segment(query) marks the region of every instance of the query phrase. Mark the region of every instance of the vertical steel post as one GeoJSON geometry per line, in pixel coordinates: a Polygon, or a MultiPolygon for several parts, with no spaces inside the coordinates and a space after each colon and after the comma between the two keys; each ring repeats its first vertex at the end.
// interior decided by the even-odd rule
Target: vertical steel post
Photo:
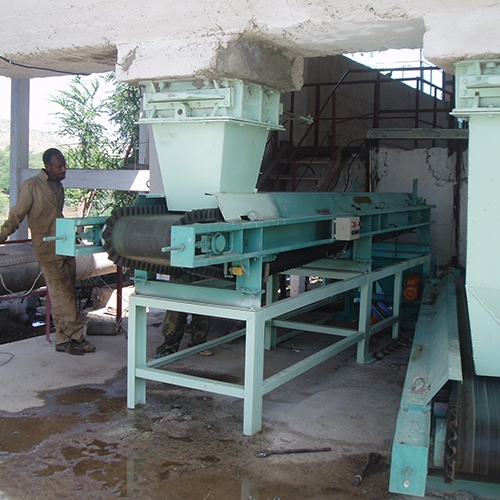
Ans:
{"type": "Polygon", "coordinates": [[[315,110],[314,117],[315,115],[314,128],[314,139],[313,146],[316,147],[319,145],[319,133],[321,117],[320,116],[323,109],[320,104],[321,94],[321,86],[316,84],[315,89],[316,93],[315,94],[315,110]]]}
{"type": "Polygon", "coordinates": [[[381,77],[379,72],[377,72],[377,76],[375,81],[374,90],[374,100],[373,123],[373,128],[380,128],[380,101],[381,81],[381,77]]]}
{"type": "Polygon", "coordinates": [[[123,297],[122,299],[123,283],[123,269],[121,266],[117,266],[117,296],[116,301],[117,299],[116,308],[116,324],[121,326],[122,318],[122,303],[123,297]]]}
{"type": "Polygon", "coordinates": [[[369,351],[370,326],[372,303],[372,295],[373,283],[370,279],[367,284],[361,286],[360,301],[359,317],[358,330],[360,333],[364,333],[364,338],[357,344],[357,363],[362,364],[368,362],[370,358],[369,351]]]}
{"type": "MultiPolygon", "coordinates": [[[[266,300],[265,305],[268,306],[278,301],[279,295],[279,274],[269,276],[267,280],[266,287],[266,300]]],[[[265,349],[268,350],[276,348],[277,340],[277,328],[273,326],[271,322],[266,323],[265,336],[265,349]]]]}
{"type": "MultiPolygon", "coordinates": [[[[393,305],[393,317],[400,317],[400,307],[402,291],[402,279],[403,275],[402,272],[399,272],[394,275],[394,282],[393,305]]],[[[394,339],[398,338],[399,334],[399,320],[392,325],[392,338],[394,339]]]]}
{"type": "Polygon", "coordinates": [[[146,366],[147,356],[147,322],[146,307],[135,304],[135,298],[132,294],[130,301],[128,343],[128,363],[127,404],[128,408],[135,408],[136,404],[145,404],[146,400],[146,380],[135,376],[136,368],[142,368],[146,366]]]}
{"type": "Polygon", "coordinates": [[[244,434],[251,436],[262,430],[262,408],[264,365],[264,331],[265,327],[262,315],[255,311],[247,321],[246,328],[245,351],[244,400],[244,407],[243,430],[244,434]]]}
{"type": "Polygon", "coordinates": [[[336,115],[337,111],[336,100],[336,94],[333,94],[332,99],[332,107],[331,128],[332,132],[331,147],[331,161],[333,162],[335,158],[336,152],[336,115]]]}
{"type": "Polygon", "coordinates": [[[45,333],[46,339],[49,343],[50,341],[50,337],[51,329],[50,322],[51,324],[50,318],[51,320],[51,302],[49,292],[47,286],[46,288],[46,303],[45,324],[45,333]]]}

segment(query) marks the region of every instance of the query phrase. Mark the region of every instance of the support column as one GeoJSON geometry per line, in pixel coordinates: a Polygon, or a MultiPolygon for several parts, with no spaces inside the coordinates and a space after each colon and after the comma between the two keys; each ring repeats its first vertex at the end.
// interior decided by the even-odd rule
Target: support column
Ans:
{"type": "MultiPolygon", "coordinates": [[[[10,143],[11,147],[10,152],[10,207],[14,206],[17,201],[17,196],[19,187],[22,181],[21,170],[29,168],[29,108],[30,86],[30,79],[11,79],[11,137],[10,143]]],[[[11,237],[11,239],[28,239],[28,229],[27,222],[25,219],[20,227],[11,237]]]]}
{"type": "Polygon", "coordinates": [[[256,311],[247,322],[247,326],[245,342],[245,368],[244,391],[244,414],[243,431],[245,435],[252,436],[262,429],[263,386],[264,368],[264,322],[260,314],[256,311]]]}
{"type": "MultiPolygon", "coordinates": [[[[402,290],[402,282],[403,276],[402,272],[399,272],[394,275],[394,283],[393,306],[393,317],[399,317],[401,308],[400,309],[402,290]]],[[[392,338],[394,339],[398,338],[399,334],[399,330],[400,320],[392,325],[392,338]]]]}
{"type": "Polygon", "coordinates": [[[359,341],[357,345],[357,363],[362,364],[370,361],[369,347],[370,335],[370,323],[372,307],[373,283],[374,282],[370,281],[366,284],[361,286],[360,298],[359,321],[358,331],[364,333],[364,337],[363,340],[359,341]]]}
{"type": "Polygon", "coordinates": [[[500,234],[498,222],[500,206],[500,60],[475,60],[456,63],[457,107],[452,114],[468,120],[469,124],[469,162],[468,185],[467,230],[466,287],[469,312],[475,371],[477,375],[492,376],[500,376],[500,366],[494,354],[500,352],[500,261],[497,257],[500,244],[500,234]]]}
{"type": "Polygon", "coordinates": [[[138,404],[145,404],[146,400],[146,380],[141,378],[136,378],[136,367],[142,368],[146,365],[147,351],[147,321],[146,306],[137,305],[133,295],[130,299],[130,307],[128,325],[129,325],[128,336],[128,359],[127,392],[127,407],[133,409],[138,404]]]}

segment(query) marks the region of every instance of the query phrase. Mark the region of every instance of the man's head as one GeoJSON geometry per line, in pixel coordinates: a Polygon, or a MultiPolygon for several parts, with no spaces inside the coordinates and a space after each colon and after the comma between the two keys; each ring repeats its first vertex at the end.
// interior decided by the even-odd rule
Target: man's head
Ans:
{"type": "Polygon", "coordinates": [[[55,181],[61,181],[65,178],[66,168],[66,161],[63,154],[58,149],[54,148],[50,148],[44,152],[43,157],[43,162],[46,170],[48,174],[49,179],[55,181]]]}

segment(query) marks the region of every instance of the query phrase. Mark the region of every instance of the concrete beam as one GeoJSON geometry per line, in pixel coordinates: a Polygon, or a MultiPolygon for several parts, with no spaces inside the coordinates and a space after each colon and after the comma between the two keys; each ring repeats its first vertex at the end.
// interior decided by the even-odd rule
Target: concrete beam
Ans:
{"type": "MultiPolygon", "coordinates": [[[[114,190],[142,192],[149,192],[150,173],[149,170],[98,170],[68,169],[66,173],[66,177],[63,183],[65,188],[103,189],[114,190]]],[[[21,182],[38,174],[40,170],[32,169],[24,169],[20,171],[21,182]]]]}
{"type": "Polygon", "coordinates": [[[303,58],[288,51],[258,40],[252,40],[242,37],[213,36],[178,40],[172,40],[167,38],[137,42],[128,42],[118,45],[118,58],[116,73],[119,80],[136,83],[142,80],[162,80],[174,78],[183,78],[204,77],[212,79],[219,78],[235,78],[260,84],[276,89],[289,91],[300,89],[303,83],[303,58]]]}
{"type": "Polygon", "coordinates": [[[478,5],[474,8],[455,9],[451,11],[438,11],[430,12],[425,15],[426,32],[423,39],[424,56],[428,60],[450,73],[455,73],[454,63],[471,59],[497,59],[500,52],[500,38],[498,34],[498,22],[500,18],[500,8],[496,2],[496,5],[488,8],[478,5]]]}
{"type": "MultiPolygon", "coordinates": [[[[455,60],[487,57],[499,53],[496,26],[498,19],[498,2],[491,0],[423,0],[416,2],[401,0],[378,0],[374,3],[351,0],[273,0],[233,0],[231,4],[220,0],[205,2],[190,0],[175,3],[175,7],[152,0],[142,0],[140,13],[134,0],[120,0],[119,10],[113,2],[50,0],[23,0],[19,2],[4,2],[0,19],[0,74],[13,77],[33,77],[53,74],[47,68],[80,73],[107,71],[116,63],[116,46],[122,53],[119,62],[126,74],[129,60],[145,55],[144,51],[153,53],[146,58],[154,66],[143,65],[148,71],[143,74],[125,75],[123,79],[166,79],[183,75],[191,77],[212,58],[210,47],[243,37],[274,47],[274,51],[287,51],[305,57],[329,56],[349,52],[423,47],[431,61],[449,70],[455,60]],[[174,67],[154,65],[155,61],[171,63],[174,67]],[[161,68],[162,74],[155,75],[155,68],[161,68]],[[179,57],[183,61],[176,73],[179,57]],[[159,51],[153,58],[155,48],[159,51]]],[[[221,60],[212,62],[214,68],[220,67],[221,60]]]]}

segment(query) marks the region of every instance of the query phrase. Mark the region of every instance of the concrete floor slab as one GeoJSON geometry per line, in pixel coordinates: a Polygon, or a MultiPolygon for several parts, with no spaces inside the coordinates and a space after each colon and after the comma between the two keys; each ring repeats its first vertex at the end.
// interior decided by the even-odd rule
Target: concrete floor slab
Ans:
{"type": "Polygon", "coordinates": [[[56,351],[53,337],[49,343],[44,337],[37,337],[7,344],[0,345],[0,391],[0,411],[12,413],[20,412],[28,408],[39,407],[46,404],[41,392],[83,385],[105,384],[107,380],[116,377],[119,371],[126,367],[127,351],[127,342],[125,336],[123,333],[113,336],[95,336],[87,339],[97,347],[97,351],[83,356],[75,356],[62,353],[56,351]]]}
{"type": "MultiPolygon", "coordinates": [[[[252,438],[242,434],[243,401],[239,399],[152,382],[147,382],[147,404],[132,410],[126,409],[126,332],[113,336],[93,336],[88,338],[97,346],[97,352],[76,357],[56,352],[53,344],[40,337],[0,346],[0,500],[35,498],[105,499],[120,497],[160,500],[215,498],[219,500],[260,500],[277,498],[303,500],[367,498],[374,500],[409,498],[388,493],[390,450],[410,346],[403,345],[380,360],[369,365],[357,365],[353,347],[267,394],[264,399],[263,430],[252,438]],[[379,452],[384,458],[359,487],[352,485],[353,478],[362,469],[368,453],[379,452]],[[256,456],[257,451],[329,447],[330,452],[277,455],[261,459],[256,456]]],[[[212,357],[193,356],[176,362],[171,369],[232,382],[243,380],[244,338],[216,347],[212,357]]],[[[266,353],[266,377],[321,348],[324,338],[313,334],[306,334],[266,353]]],[[[153,310],[148,315],[148,355],[153,358],[155,347],[162,342],[161,327],[164,314],[153,310]]],[[[209,339],[224,335],[232,325],[213,321],[209,339]]],[[[462,491],[458,497],[448,493],[440,498],[477,500],[477,496],[464,497],[462,491]]],[[[190,336],[186,333],[180,348],[185,348],[190,336]]]]}

